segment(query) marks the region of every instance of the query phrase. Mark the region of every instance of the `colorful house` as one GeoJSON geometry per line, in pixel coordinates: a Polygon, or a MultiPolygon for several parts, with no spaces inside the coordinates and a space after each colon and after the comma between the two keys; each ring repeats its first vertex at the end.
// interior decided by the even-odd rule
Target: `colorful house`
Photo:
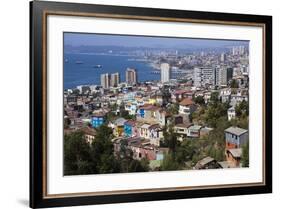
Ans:
{"type": "Polygon", "coordinates": [[[248,130],[247,130],[237,127],[232,126],[225,130],[225,137],[226,145],[226,149],[230,149],[241,148],[242,146],[243,145],[247,143],[249,139],[248,136],[248,130]]]}
{"type": "Polygon", "coordinates": [[[163,137],[163,131],[160,126],[159,124],[154,124],[150,126],[149,125],[148,131],[149,129],[149,139],[151,144],[158,146],[160,146],[160,141],[163,137]]]}
{"type": "Polygon", "coordinates": [[[104,125],[105,119],[105,114],[103,113],[96,113],[92,116],[91,123],[92,127],[96,128],[100,127],[103,123],[104,125]]]}
{"type": "Polygon", "coordinates": [[[144,124],[139,127],[139,131],[140,137],[142,137],[146,139],[149,139],[149,130],[150,124],[145,124],[147,123],[144,124]]]}
{"type": "Polygon", "coordinates": [[[135,102],[127,102],[125,105],[125,110],[128,111],[129,115],[135,115],[137,110],[137,103],[135,102]]]}
{"type": "Polygon", "coordinates": [[[157,112],[162,108],[148,104],[146,105],[144,105],[140,107],[139,108],[137,112],[137,120],[142,121],[153,122],[157,122],[157,112]]]}
{"type": "Polygon", "coordinates": [[[138,135],[137,129],[135,121],[131,120],[127,120],[124,124],[124,135],[127,137],[134,137],[138,135]]]}
{"type": "Polygon", "coordinates": [[[156,160],[157,150],[155,146],[150,144],[148,141],[149,140],[143,140],[142,138],[134,137],[136,138],[132,138],[128,139],[128,148],[132,150],[133,154],[133,158],[139,160],[143,159],[147,159],[150,161],[152,160],[156,160]]]}
{"type": "Polygon", "coordinates": [[[183,99],[179,104],[179,113],[182,114],[186,114],[188,115],[192,113],[196,110],[196,106],[192,100],[193,99],[187,98],[183,99]]]}
{"type": "Polygon", "coordinates": [[[177,90],[176,90],[172,93],[171,98],[172,98],[172,102],[174,102],[174,103],[182,101],[185,98],[192,98],[193,94],[193,92],[191,90],[179,89],[177,90]]]}
{"type": "Polygon", "coordinates": [[[114,135],[118,137],[123,135],[124,131],[124,124],[126,121],[127,120],[123,118],[120,118],[116,119],[113,123],[113,128],[114,132],[113,130],[114,135]]]}

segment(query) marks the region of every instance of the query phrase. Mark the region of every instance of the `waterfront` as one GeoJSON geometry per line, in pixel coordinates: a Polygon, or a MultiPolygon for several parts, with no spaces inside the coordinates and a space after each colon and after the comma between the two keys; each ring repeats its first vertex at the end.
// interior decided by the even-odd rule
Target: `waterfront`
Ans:
{"type": "Polygon", "coordinates": [[[138,70],[138,77],[139,81],[160,80],[160,74],[154,74],[150,73],[154,70],[148,63],[138,59],[132,59],[136,57],[112,54],[107,54],[81,53],[65,53],[64,58],[64,88],[74,88],[79,85],[89,85],[93,84],[96,85],[100,85],[100,75],[106,73],[112,73],[119,72],[120,74],[121,81],[125,81],[125,72],[128,67],[135,68],[138,70]],[[102,68],[95,68],[94,65],[102,65],[102,68]],[[79,61],[83,63],[77,64],[76,62],[79,61]]]}

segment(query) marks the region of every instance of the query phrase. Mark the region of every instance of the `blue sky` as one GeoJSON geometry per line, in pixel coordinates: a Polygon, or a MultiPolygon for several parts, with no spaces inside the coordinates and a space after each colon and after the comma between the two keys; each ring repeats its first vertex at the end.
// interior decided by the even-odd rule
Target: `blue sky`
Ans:
{"type": "Polygon", "coordinates": [[[221,47],[237,45],[247,45],[248,41],[219,40],[201,39],[179,38],[152,37],[137,36],[115,35],[98,34],[76,33],[64,33],[64,44],[66,45],[79,46],[83,45],[102,46],[114,46],[137,47],[162,47],[166,48],[171,47],[178,47],[182,48],[183,46],[194,47],[206,48],[221,47]]]}

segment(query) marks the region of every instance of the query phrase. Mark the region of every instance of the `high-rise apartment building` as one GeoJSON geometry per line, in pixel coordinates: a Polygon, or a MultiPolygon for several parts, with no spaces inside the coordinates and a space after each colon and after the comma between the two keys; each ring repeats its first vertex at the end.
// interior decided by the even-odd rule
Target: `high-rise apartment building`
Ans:
{"type": "Polygon", "coordinates": [[[194,86],[197,87],[202,87],[208,85],[214,85],[215,83],[215,69],[211,68],[206,68],[196,67],[198,68],[194,68],[193,78],[194,86]]]}
{"type": "Polygon", "coordinates": [[[110,79],[110,86],[113,87],[117,87],[120,82],[120,75],[117,71],[116,73],[111,74],[110,79]]]}
{"type": "Polygon", "coordinates": [[[220,67],[216,68],[215,75],[215,84],[218,86],[227,86],[228,83],[231,78],[232,80],[233,74],[233,70],[232,68],[228,68],[223,66],[224,67],[220,67]]]}
{"type": "Polygon", "coordinates": [[[226,54],[224,53],[222,53],[220,59],[221,62],[225,62],[226,60],[226,54]]]}
{"type": "Polygon", "coordinates": [[[104,74],[101,74],[101,78],[100,76],[101,80],[101,85],[104,89],[108,89],[110,85],[110,77],[108,73],[104,74]]]}
{"type": "Polygon", "coordinates": [[[126,83],[130,85],[136,84],[138,82],[137,79],[137,73],[136,69],[131,68],[127,68],[126,73],[126,83]]]}
{"type": "Polygon", "coordinates": [[[171,74],[170,65],[167,63],[162,63],[160,67],[161,71],[161,81],[162,83],[169,82],[170,78],[171,78],[171,74]]]}

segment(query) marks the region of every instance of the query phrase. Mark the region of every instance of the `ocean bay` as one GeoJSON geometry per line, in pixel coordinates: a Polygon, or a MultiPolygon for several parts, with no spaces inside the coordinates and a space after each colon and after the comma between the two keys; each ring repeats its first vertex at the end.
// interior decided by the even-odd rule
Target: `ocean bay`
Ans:
{"type": "Polygon", "coordinates": [[[100,75],[106,73],[111,73],[120,72],[120,77],[122,82],[125,81],[125,72],[128,67],[137,69],[139,81],[160,80],[160,74],[153,74],[152,71],[155,70],[149,63],[141,60],[136,57],[124,55],[116,54],[89,53],[88,53],[64,53],[64,88],[74,88],[79,85],[100,85],[100,75]],[[100,68],[96,66],[101,65],[100,68]]]}

